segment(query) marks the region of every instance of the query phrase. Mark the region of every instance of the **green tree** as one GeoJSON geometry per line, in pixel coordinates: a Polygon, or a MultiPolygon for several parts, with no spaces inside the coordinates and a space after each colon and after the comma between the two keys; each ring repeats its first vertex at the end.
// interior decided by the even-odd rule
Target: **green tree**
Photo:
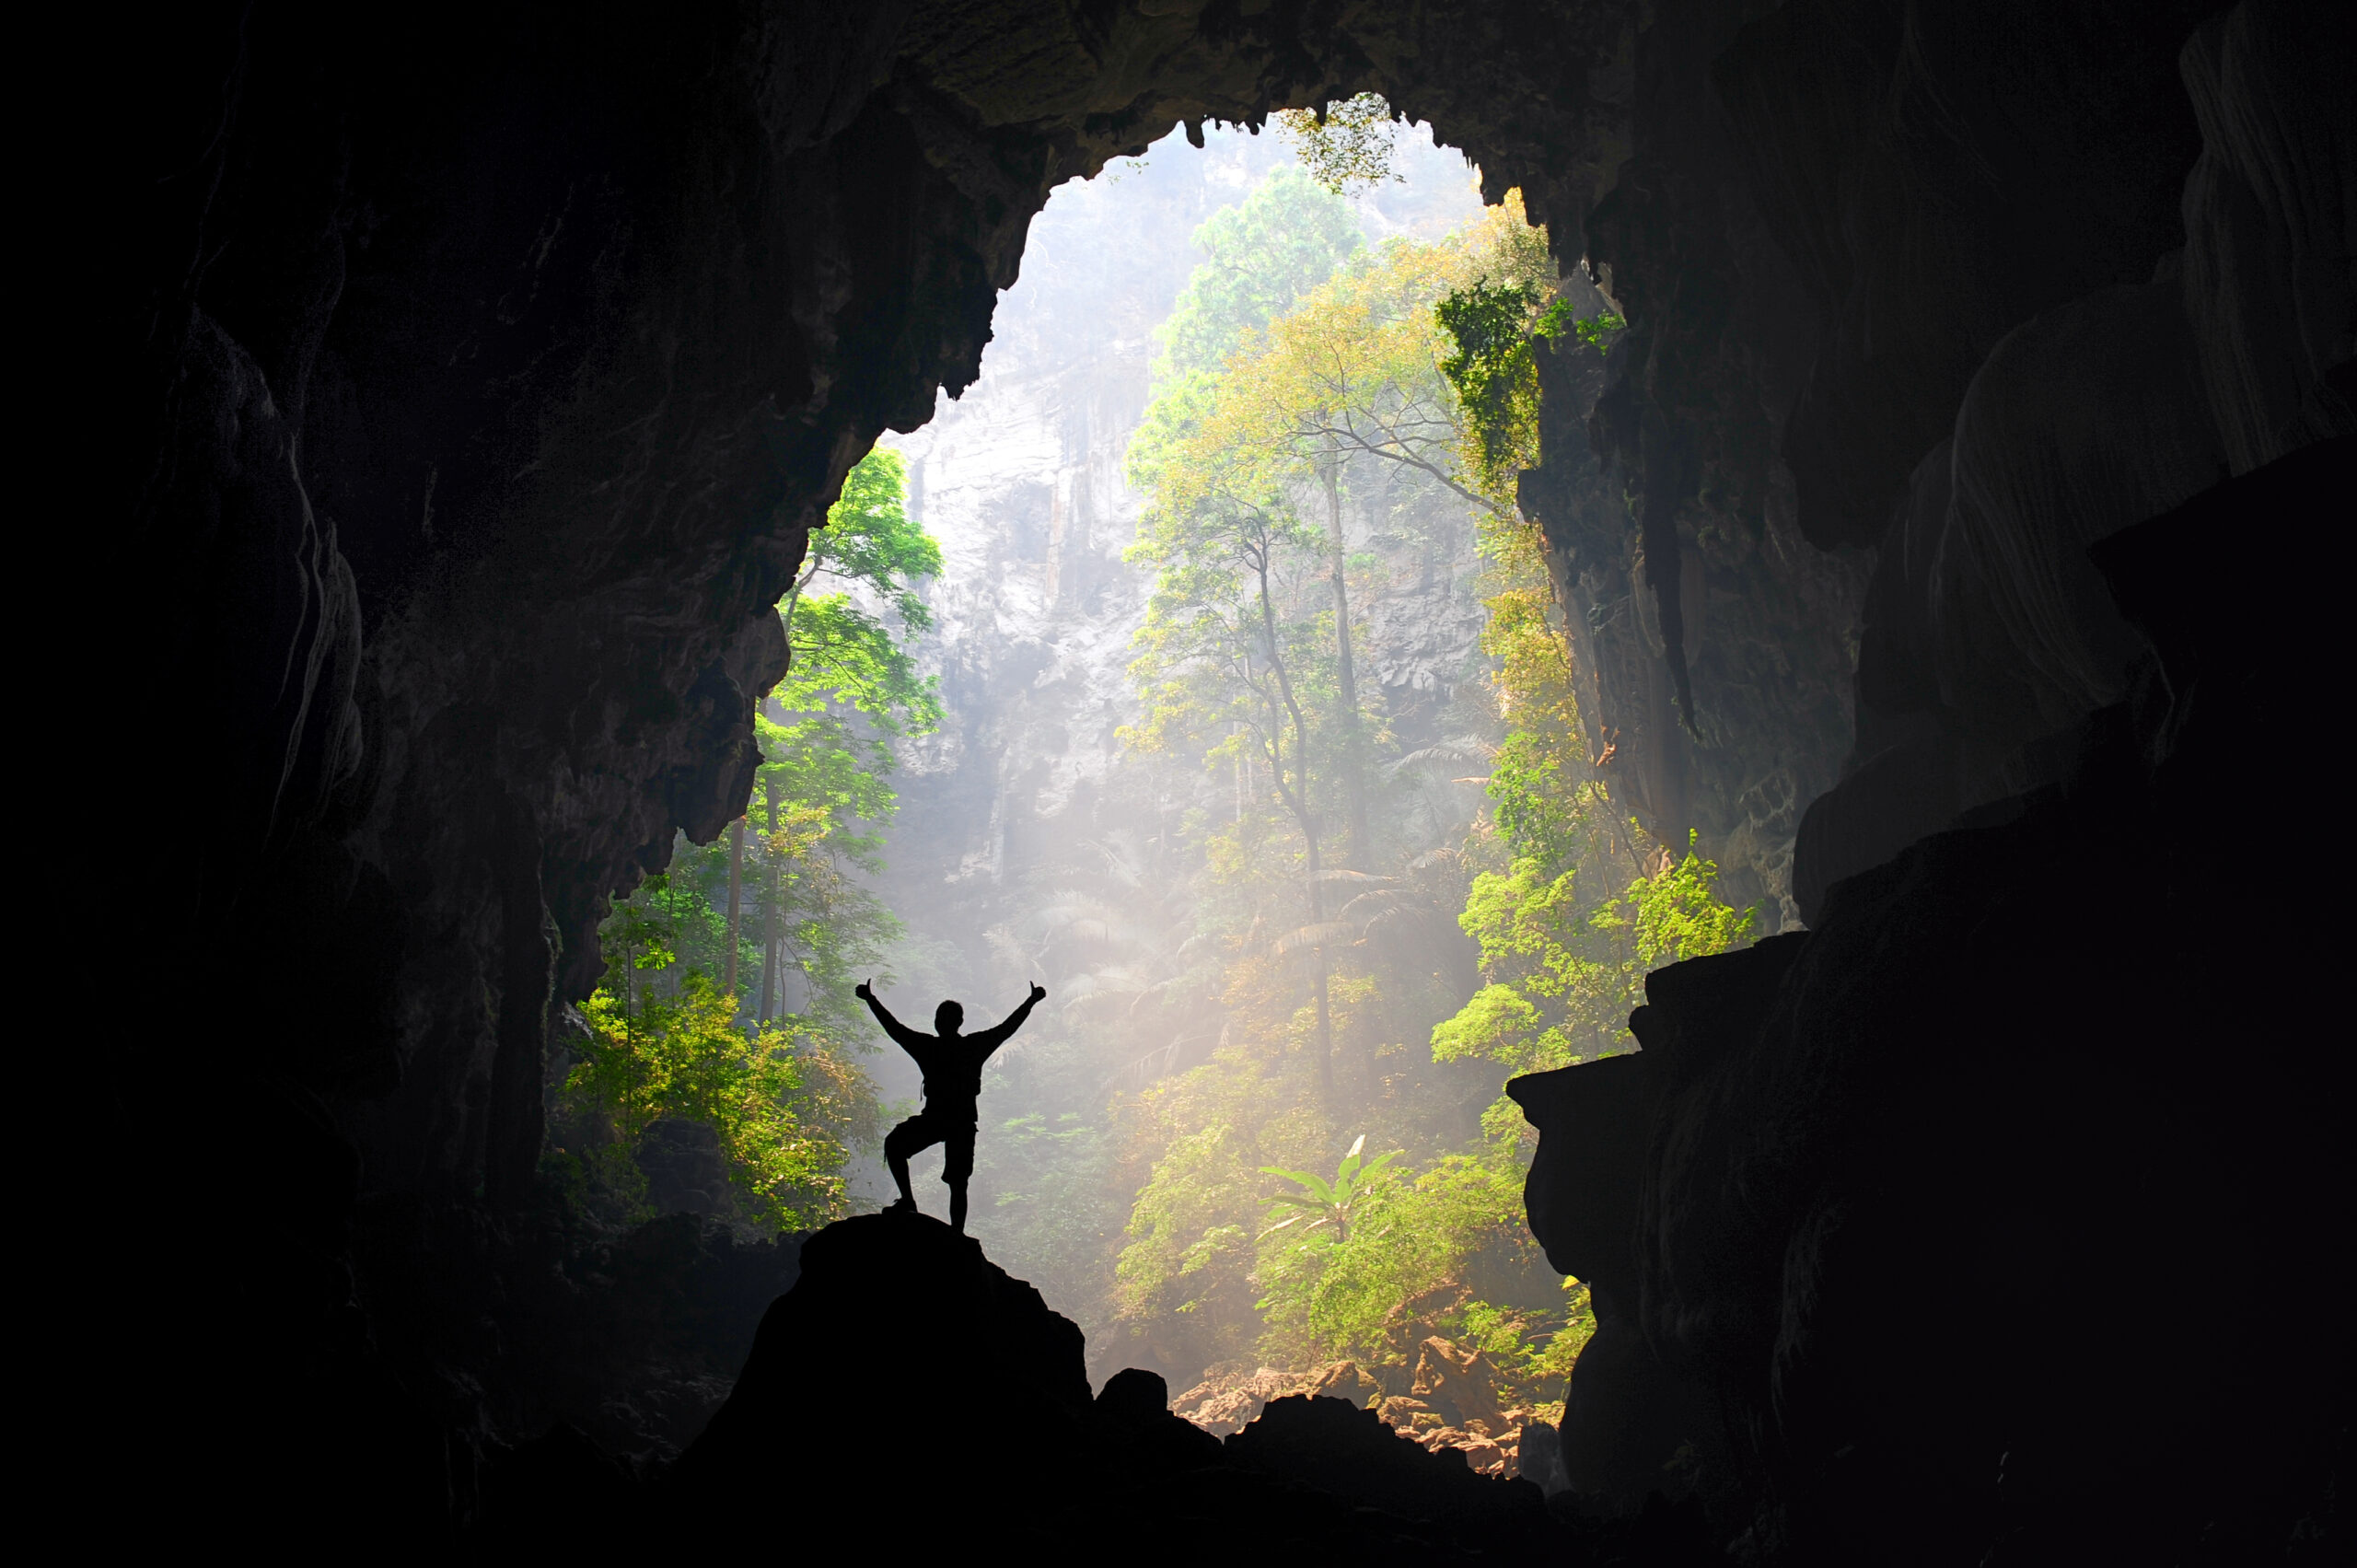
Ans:
{"type": "MultiPolygon", "coordinates": [[[[1585,750],[1570,648],[1529,529],[1497,528],[1485,535],[1493,578],[1482,646],[1498,662],[1493,682],[1509,727],[1492,760],[1487,789],[1498,833],[1484,849],[1492,863],[1475,875],[1459,924],[1479,945],[1484,984],[1459,1012],[1432,1032],[1436,1061],[1494,1061],[1511,1074],[1543,1070],[1631,1049],[1626,1016],[1642,999],[1644,975],[1664,964],[1724,950],[1752,935],[1755,912],[1733,909],[1715,896],[1716,865],[1701,855],[1694,834],[1680,858],[1619,810],[1585,750]]],[[[1519,1137],[1519,1114],[1503,1098],[1493,1106],[1488,1121],[1495,1136],[1519,1137]]]]}
{"type": "Polygon", "coordinates": [[[1158,391],[1192,375],[1217,371],[1245,336],[1287,312],[1302,296],[1324,281],[1364,243],[1351,206],[1293,168],[1280,168],[1253,189],[1243,203],[1218,210],[1195,230],[1191,239],[1206,259],[1194,269],[1157,335],[1162,348],[1155,369],[1158,391]]]}
{"type": "Polygon", "coordinates": [[[933,625],[915,585],[941,569],[938,545],[905,515],[905,459],[879,447],[853,469],[825,529],[813,534],[804,567],[778,608],[793,654],[789,672],[761,705],[756,726],[764,760],[758,776],[764,927],[757,1019],[784,1016],[787,970],[798,977],[804,1008],[842,1027],[857,1023],[849,993],[853,971],[873,966],[900,926],[854,874],[880,870],[884,830],[898,805],[888,778],[897,765],[895,741],[932,730],[942,717],[936,682],[919,674],[908,644],[933,625]]]}
{"type": "Polygon", "coordinates": [[[1592,1326],[1584,1288],[1548,1272],[1520,1213],[1528,1132],[1501,1088],[1510,1074],[1627,1048],[1625,1018],[1650,969],[1744,940],[1753,918],[1715,897],[1716,870],[1690,836],[1682,857],[1651,838],[1617,806],[1586,750],[1567,639],[1536,534],[1515,509],[1515,476],[1538,460],[1538,351],[1566,332],[1604,347],[1617,322],[1572,319],[1545,245],[1515,199],[1447,241],[1357,250],[1283,310],[1235,327],[1217,360],[1166,370],[1129,467],[1152,501],[1132,555],[1157,574],[1132,668],[1145,712],[1123,738],[1136,753],[1201,760],[1235,774],[1234,821],[1205,824],[1206,882],[1225,957],[1226,1033],[1210,1061],[1137,1097],[1122,1169],[1135,1194],[1116,1295],[1126,1331],[1173,1333],[1173,1359],[1254,1354],[1287,1365],[1339,1355],[1396,1365],[1435,1330],[1486,1352],[1528,1399],[1564,1377],[1592,1326]],[[1428,760],[1489,757],[1488,813],[1458,848],[1381,867],[1362,794],[1382,728],[1353,691],[1354,591],[1342,533],[1343,498],[1402,494],[1471,519],[1486,563],[1492,708],[1480,731],[1418,754],[1428,760]],[[1371,1130],[1327,1179],[1341,1103],[1334,1076],[1339,1030],[1385,1025],[1405,983],[1383,958],[1377,930],[1404,931],[1429,970],[1428,912],[1473,939],[1479,981],[1422,1016],[1392,1068],[1368,1072],[1350,1116],[1371,1130]],[[1480,1134],[1411,1127],[1410,1104],[1442,1088],[1454,1103],[1489,1098],[1480,1134]],[[1399,1148],[1373,1167],[1354,1161],[1378,1134],[1399,1148]],[[1272,916],[1278,889],[1306,910],[1301,924],[1272,916]],[[1313,960],[1306,1003],[1284,960],[1313,960]],[[1313,1057],[1314,1102],[1292,1066],[1313,1057]],[[1351,853],[1336,854],[1338,806],[1351,853]],[[1422,908],[1445,883],[1446,906],[1422,908]]]}
{"type": "Polygon", "coordinates": [[[849,996],[851,971],[870,966],[900,926],[857,875],[880,868],[884,828],[894,811],[894,742],[937,724],[941,709],[933,680],[919,674],[909,644],[932,625],[915,585],[940,570],[938,546],[905,516],[903,459],[881,448],[856,464],[778,610],[792,654],[789,672],[756,706],[761,752],[752,816],[711,846],[678,842],[671,865],[619,902],[599,931],[607,973],[585,1012],[591,1028],[562,1095],[564,1147],[630,1210],[636,1201],[626,1167],[640,1137],[658,1119],[697,1121],[718,1136],[742,1215],[756,1224],[803,1223],[839,1212],[846,1149],[874,1134],[881,1109],[853,1058],[861,1047],[849,996]],[[759,994],[749,1007],[731,983],[758,967],[759,994]],[[800,979],[800,997],[788,1005],[787,972],[800,979]]]}
{"type": "Polygon", "coordinates": [[[1489,274],[1552,277],[1543,238],[1524,224],[1519,199],[1511,199],[1467,232],[1434,245],[1396,240],[1360,255],[1260,331],[1246,333],[1216,377],[1199,377],[1188,386],[1186,418],[1151,430],[1145,446],[1133,451],[1132,471],[1152,488],[1166,518],[1249,498],[1287,512],[1305,505],[1317,513],[1332,611],[1337,781],[1344,799],[1351,869],[1368,872],[1375,863],[1367,814],[1368,725],[1358,690],[1342,498],[1353,465],[1377,471],[1387,485],[1403,476],[1504,519],[1515,516],[1510,494],[1483,469],[1444,363],[1452,343],[1434,307],[1489,274]]]}
{"type": "Polygon", "coordinates": [[[690,1121],[713,1129],[746,1218],[767,1228],[804,1226],[834,1217],[842,1208],[843,1139],[870,1121],[871,1095],[855,1069],[835,1051],[800,1048],[788,1032],[772,1028],[749,1036],[737,1027],[732,1000],[699,972],[686,977],[676,1001],[650,997],[633,1009],[602,988],[586,1005],[586,1038],[564,1085],[566,1094],[596,1103],[610,1119],[620,1149],[630,1149],[657,1120],[690,1121]]]}
{"type": "Polygon", "coordinates": [[[1339,195],[1355,187],[1371,187],[1400,180],[1393,166],[1399,123],[1387,101],[1379,94],[1369,92],[1312,109],[1279,110],[1272,118],[1313,182],[1339,195]]]}
{"type": "Polygon", "coordinates": [[[1362,1132],[1343,1157],[1330,1181],[1313,1173],[1273,1167],[1261,1167],[1262,1174],[1278,1176],[1295,1184],[1299,1191],[1280,1193],[1268,1200],[1273,1210],[1292,1210],[1291,1215],[1270,1225],[1263,1237],[1307,1220],[1304,1234],[1331,1225],[1339,1240],[1347,1241],[1352,1216],[1375,1194],[1379,1175],[1400,1151],[1389,1152],[1368,1162],[1362,1158],[1366,1136],[1362,1132]]]}
{"type": "Polygon", "coordinates": [[[1120,731],[1123,743],[1139,751],[1167,751],[1183,744],[1203,750],[1209,760],[1248,759],[1264,772],[1299,838],[1306,922],[1298,934],[1313,952],[1318,1025],[1315,1063],[1322,1103],[1332,1111],[1332,1039],[1323,879],[1323,843],[1312,715],[1330,667],[1328,638],[1317,617],[1301,615],[1298,565],[1316,552],[1283,494],[1251,496],[1223,488],[1150,509],[1128,557],[1155,564],[1157,575],[1131,670],[1146,705],[1141,722],[1120,731]]]}

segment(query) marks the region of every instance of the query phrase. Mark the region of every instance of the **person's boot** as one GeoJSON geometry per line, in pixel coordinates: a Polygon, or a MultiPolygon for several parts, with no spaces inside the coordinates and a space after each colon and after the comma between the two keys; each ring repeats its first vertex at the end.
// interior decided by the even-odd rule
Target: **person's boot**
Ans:
{"type": "Polygon", "coordinates": [[[912,1196],[905,1194],[881,1211],[885,1214],[913,1214],[919,1212],[917,1203],[912,1196]]]}

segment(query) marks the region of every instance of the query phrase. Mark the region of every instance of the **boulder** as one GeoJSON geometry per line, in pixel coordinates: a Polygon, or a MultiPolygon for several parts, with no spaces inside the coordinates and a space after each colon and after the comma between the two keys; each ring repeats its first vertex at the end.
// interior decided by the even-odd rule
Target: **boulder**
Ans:
{"type": "Polygon", "coordinates": [[[1113,1376],[1097,1397],[1089,1424],[1091,1459],[1097,1471],[1113,1483],[1173,1474],[1219,1463],[1222,1449],[1218,1438],[1170,1411],[1167,1384],[1159,1374],[1132,1367],[1113,1376]]]}
{"type": "Polygon", "coordinates": [[[1446,1417],[1453,1427],[1475,1421],[1494,1426],[1504,1423],[1504,1413],[1495,1392],[1495,1369],[1482,1353],[1459,1347],[1435,1334],[1422,1342],[1411,1391],[1446,1417]]]}
{"type": "Polygon", "coordinates": [[[1234,1363],[1208,1369],[1206,1377],[1170,1402],[1173,1412],[1216,1436],[1226,1437],[1256,1420],[1270,1399],[1302,1390],[1294,1387],[1297,1378],[1276,1368],[1234,1363]]]}
{"type": "Polygon", "coordinates": [[[1344,1498],[1358,1506],[1420,1520],[1455,1523],[1471,1534],[1543,1541],[1550,1530],[1539,1489],[1518,1480],[1491,1479],[1475,1473],[1460,1447],[1426,1445],[1394,1431],[1381,1416],[1341,1400],[1290,1396],[1272,1400],[1260,1418],[1225,1444],[1225,1462],[1248,1472],[1306,1484],[1344,1498]]]}
{"type": "Polygon", "coordinates": [[[1374,1374],[1351,1360],[1340,1360],[1316,1368],[1293,1389],[1287,1390],[1315,1397],[1340,1399],[1363,1406],[1383,1396],[1383,1385],[1374,1374]]]}
{"type": "Polygon", "coordinates": [[[1046,1306],[1037,1290],[989,1261],[978,1243],[920,1214],[885,1214],[837,1222],[803,1244],[800,1279],[765,1315],[733,1395],[676,1467],[675,1484],[691,1500],[764,1496],[790,1476],[795,1492],[829,1497],[837,1507],[890,1516],[914,1534],[1037,1516],[1044,1477],[1073,1473],[1090,1463],[1093,1429],[1120,1423],[1138,1402],[1126,1386],[1101,1417],[1086,1380],[1082,1331],[1046,1306]],[[980,1398],[1015,1416],[1002,1437],[946,1446],[939,1424],[980,1398]]]}

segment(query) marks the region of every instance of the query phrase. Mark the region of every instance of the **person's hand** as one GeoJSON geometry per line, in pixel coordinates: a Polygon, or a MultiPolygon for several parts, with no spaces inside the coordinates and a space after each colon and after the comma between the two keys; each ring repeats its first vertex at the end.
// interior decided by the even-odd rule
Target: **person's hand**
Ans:
{"type": "Polygon", "coordinates": [[[1045,988],[1034,982],[1030,989],[1030,1002],[1036,1003],[1045,998],[1047,994],[1045,988]]]}
{"type": "Polygon", "coordinates": [[[853,989],[855,997],[864,1001],[873,1001],[873,994],[870,983],[864,981],[853,989]]]}

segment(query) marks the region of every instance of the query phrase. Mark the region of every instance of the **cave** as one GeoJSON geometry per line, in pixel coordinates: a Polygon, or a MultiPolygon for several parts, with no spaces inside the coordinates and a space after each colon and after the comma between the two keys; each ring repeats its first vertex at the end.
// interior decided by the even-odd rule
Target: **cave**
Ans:
{"type": "MultiPolygon", "coordinates": [[[[96,362],[78,369],[111,578],[158,585],[156,636],[101,639],[107,681],[168,704],[168,755],[101,771],[114,802],[59,873],[84,930],[68,966],[101,1093],[76,1092],[73,1266],[67,1487],[90,1538],[491,1551],[883,1531],[998,1532],[1007,1550],[1200,1557],[1216,1543],[1573,1562],[2324,1562],[2348,1549],[2351,1078],[2328,1002],[2333,880],[2288,807],[2328,804],[2331,531],[2357,468],[2357,163],[2347,9],[2272,0],[1535,0],[1494,6],[1394,0],[754,0],[695,9],[189,7],[85,46],[122,89],[86,111],[96,362]],[[1434,129],[1627,316],[1628,341],[1587,379],[1541,359],[1548,461],[1519,478],[1613,764],[1649,824],[1701,836],[1781,932],[1653,975],[1631,1054],[1516,1080],[1538,1144],[1527,1216],[1554,1266],[1592,1283],[1597,1329],[1567,1392],[1558,1486],[1476,1494],[1307,1400],[1210,1459],[1126,1371],[1097,1393],[1036,1293],[964,1254],[894,1248],[877,1220],[752,1245],[676,1215],[580,1273],[538,1178],[554,1020],[592,991],[609,903],[744,812],[756,768],[753,708],[787,663],[773,610],[856,461],[971,384],[1050,192],[1154,144],[1370,92],[1434,129]],[[965,1325],[825,1442],[795,1425],[851,1338],[927,1330],[861,1295],[873,1280],[937,1297],[965,1325]],[[565,1418],[705,1378],[737,1395],[675,1473],[630,1470],[565,1418]],[[1654,1497],[1664,1467],[1705,1460],[1723,1482],[1708,1500],[1654,1497]],[[954,1410],[966,1376],[1018,1389],[986,1431],[954,1410]]],[[[66,755],[125,753],[79,693],[66,755]]]]}

